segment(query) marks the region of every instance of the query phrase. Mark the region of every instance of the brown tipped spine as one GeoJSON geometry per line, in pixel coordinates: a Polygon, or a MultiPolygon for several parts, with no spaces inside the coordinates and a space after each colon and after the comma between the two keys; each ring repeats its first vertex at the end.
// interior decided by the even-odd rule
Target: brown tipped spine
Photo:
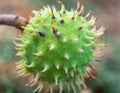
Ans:
{"type": "Polygon", "coordinates": [[[59,29],[55,29],[52,25],[53,34],[54,33],[57,38],[58,38],[62,35],[61,34],[58,30],[59,29]]]}

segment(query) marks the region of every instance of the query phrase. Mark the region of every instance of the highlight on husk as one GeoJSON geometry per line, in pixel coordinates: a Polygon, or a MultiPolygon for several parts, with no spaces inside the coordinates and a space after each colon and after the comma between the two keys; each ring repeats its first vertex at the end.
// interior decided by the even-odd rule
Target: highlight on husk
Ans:
{"type": "Polygon", "coordinates": [[[91,17],[90,13],[89,13],[85,16],[83,16],[84,7],[78,1],[77,5],[77,8],[74,10],[71,9],[71,11],[66,10],[63,4],[61,4],[61,10],[59,11],[54,7],[47,6],[43,6],[45,7],[39,11],[33,11],[34,16],[30,18],[28,25],[25,27],[23,32],[18,39],[17,37],[15,43],[17,51],[18,49],[17,55],[22,57],[22,60],[19,62],[17,62],[17,66],[18,72],[21,76],[25,76],[34,75],[33,79],[28,83],[29,86],[33,86],[37,84],[38,84],[38,86],[34,91],[34,92],[38,91],[40,92],[45,87],[43,86],[47,86],[48,90],[52,93],[55,86],[58,85],[60,90],[59,93],[62,93],[64,86],[67,86],[68,90],[72,89],[74,93],[76,93],[76,87],[74,86],[78,86],[80,91],[81,87],[87,88],[84,82],[84,77],[92,77],[88,71],[87,70],[87,66],[90,66],[89,62],[95,58],[93,54],[95,51],[96,47],[100,45],[102,48],[105,44],[98,44],[96,41],[97,38],[104,34],[104,27],[97,29],[95,25],[96,19],[93,15],[90,19],[87,17],[91,17]]]}

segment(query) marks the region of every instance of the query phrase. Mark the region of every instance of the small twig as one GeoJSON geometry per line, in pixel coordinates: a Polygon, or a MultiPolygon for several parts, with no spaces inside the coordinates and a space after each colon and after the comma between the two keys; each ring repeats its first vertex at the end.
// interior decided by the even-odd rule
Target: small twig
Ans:
{"type": "Polygon", "coordinates": [[[5,14],[0,14],[0,25],[7,25],[15,27],[20,30],[23,31],[23,30],[22,26],[26,26],[28,24],[28,20],[25,18],[17,15],[5,14]]]}

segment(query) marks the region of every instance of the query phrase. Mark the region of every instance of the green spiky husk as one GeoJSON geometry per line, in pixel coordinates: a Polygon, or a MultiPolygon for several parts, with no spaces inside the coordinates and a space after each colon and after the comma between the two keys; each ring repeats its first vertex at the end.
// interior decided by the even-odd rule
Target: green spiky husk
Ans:
{"type": "MultiPolygon", "coordinates": [[[[76,10],[66,11],[63,5],[61,11],[57,11],[54,7],[50,8],[49,6],[45,7],[40,11],[34,11],[34,17],[31,17],[29,22],[27,26],[24,29],[24,31],[22,35],[18,38],[21,42],[17,44],[16,44],[18,52],[17,55],[21,55],[22,59],[21,61],[17,63],[19,65],[17,67],[20,69],[19,72],[22,75],[32,74],[34,75],[34,79],[32,80],[31,85],[33,85],[37,82],[39,81],[44,86],[46,82],[52,86],[56,84],[60,85],[61,89],[62,88],[64,84],[70,85],[73,89],[75,93],[74,84],[79,85],[79,84],[83,84],[83,76],[85,76],[87,72],[86,69],[86,65],[93,57],[93,52],[95,48],[96,43],[95,42],[96,38],[97,38],[103,34],[103,32],[104,28],[101,28],[97,31],[94,25],[96,19],[97,18],[93,17],[89,20],[86,19],[87,15],[86,17],[81,16],[81,15],[83,11],[83,7],[80,8],[78,3],[78,7],[76,10]]],[[[41,88],[39,85],[38,90],[41,90],[42,86],[41,84],[41,88]]]]}

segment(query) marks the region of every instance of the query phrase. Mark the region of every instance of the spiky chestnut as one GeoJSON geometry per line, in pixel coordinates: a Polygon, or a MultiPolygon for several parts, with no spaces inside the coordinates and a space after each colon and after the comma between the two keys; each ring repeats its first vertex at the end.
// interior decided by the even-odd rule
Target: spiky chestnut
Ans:
{"type": "Polygon", "coordinates": [[[81,15],[83,14],[84,7],[79,4],[78,2],[76,10],[67,11],[64,6],[65,5],[61,4],[62,7],[60,11],[57,11],[53,6],[52,8],[49,6],[45,7],[39,11],[33,11],[35,17],[31,17],[29,22],[27,26],[25,28],[24,26],[24,31],[22,35],[16,39],[21,41],[22,42],[16,44],[16,48],[18,51],[17,55],[21,56],[22,60],[21,61],[17,63],[17,67],[19,70],[20,75],[26,76],[26,75],[30,74],[34,75],[34,76],[33,80],[28,85],[32,86],[39,83],[38,87],[33,91],[41,91],[43,87],[47,84],[49,84],[49,86],[51,93],[52,93],[54,85],[59,85],[60,89],[60,93],[61,93],[64,85],[67,85],[69,89],[70,87],[73,89],[74,93],[76,93],[76,89],[75,86],[76,84],[80,88],[81,85],[85,87],[84,80],[84,76],[87,76],[87,71],[86,69],[88,62],[94,58],[93,53],[96,46],[96,44],[95,39],[104,34],[104,29],[102,26],[101,28],[97,30],[95,25],[94,27],[96,19],[93,15],[90,20],[87,20],[87,18],[90,14],[88,13],[85,17],[81,15]]]}

